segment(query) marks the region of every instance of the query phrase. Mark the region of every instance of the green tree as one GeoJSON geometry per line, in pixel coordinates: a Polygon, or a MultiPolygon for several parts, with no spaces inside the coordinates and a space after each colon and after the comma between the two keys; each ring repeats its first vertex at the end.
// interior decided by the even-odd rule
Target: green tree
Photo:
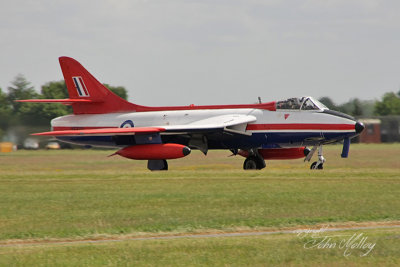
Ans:
{"type": "MultiPolygon", "coordinates": [[[[40,98],[47,99],[64,99],[69,98],[68,91],[66,86],[65,81],[53,81],[49,82],[42,86],[41,90],[41,94],[40,98]]],[[[42,115],[46,120],[50,120],[56,117],[66,115],[72,113],[72,109],[71,106],[67,106],[62,104],[45,104],[43,107],[42,115]]]]}
{"type": "Polygon", "coordinates": [[[2,136],[5,131],[8,127],[9,123],[11,120],[12,113],[12,109],[10,104],[5,93],[4,94],[1,88],[0,89],[0,142],[2,137],[2,136]]]}
{"type": "Polygon", "coordinates": [[[126,87],[120,86],[113,86],[106,84],[103,85],[105,86],[114,93],[120,97],[126,100],[127,100],[128,96],[127,91],[125,88],[126,87]]]}
{"type": "MultiPolygon", "coordinates": [[[[7,98],[12,108],[12,124],[16,125],[22,123],[26,125],[47,126],[50,120],[55,117],[65,115],[69,113],[66,107],[64,107],[60,104],[51,105],[42,103],[23,103],[15,102],[15,100],[44,98],[42,94],[38,94],[26,79],[24,76],[19,74],[12,83],[12,86],[8,87],[8,93],[7,98]]],[[[47,98],[51,98],[58,97],[62,92],[62,84],[58,83],[49,83],[43,86],[42,91],[47,98]]]]}
{"type": "Polygon", "coordinates": [[[368,105],[360,100],[361,99],[356,98],[352,99],[349,100],[349,101],[338,106],[338,111],[354,116],[361,116],[365,114],[364,110],[364,106],[368,105]]]}
{"type": "Polygon", "coordinates": [[[363,114],[363,110],[361,102],[358,98],[356,98],[352,100],[353,108],[351,114],[354,116],[362,116],[363,114]]]}
{"type": "Polygon", "coordinates": [[[13,112],[17,115],[20,114],[20,109],[23,105],[23,103],[15,102],[15,100],[30,99],[34,99],[39,97],[39,94],[35,92],[34,88],[26,79],[22,74],[18,74],[12,83],[12,86],[8,87],[8,93],[7,98],[9,102],[12,107],[13,112]]]}
{"type": "Polygon", "coordinates": [[[324,96],[326,97],[322,97],[318,100],[327,107],[332,110],[338,110],[338,107],[337,106],[330,97],[324,96]]]}
{"type": "Polygon", "coordinates": [[[10,103],[6,94],[4,93],[3,92],[1,88],[0,89],[0,125],[1,127],[1,123],[5,121],[5,118],[11,115],[12,109],[10,103]]]}
{"type": "Polygon", "coordinates": [[[349,101],[339,105],[337,105],[333,102],[331,98],[327,97],[323,97],[318,100],[330,109],[338,111],[355,116],[369,116],[373,115],[373,111],[375,103],[375,101],[367,100],[361,100],[357,98],[351,99],[349,101]]]}
{"type": "MultiPolygon", "coordinates": [[[[64,105],[60,103],[29,103],[21,106],[20,111],[20,120],[24,123],[29,125],[42,126],[48,126],[51,119],[72,113],[72,107],[64,105]]],[[[40,95],[38,95],[38,98],[43,99],[63,99],[68,98],[68,91],[64,81],[53,81],[49,82],[42,86],[40,95]]]]}
{"type": "Polygon", "coordinates": [[[64,80],[60,80],[62,81],[52,81],[47,83],[41,87],[41,94],[42,98],[47,99],[62,99],[69,98],[68,91],[64,80]]]}
{"type": "Polygon", "coordinates": [[[388,92],[390,93],[385,93],[382,99],[382,101],[377,101],[374,108],[374,113],[377,115],[382,115],[380,116],[389,115],[400,115],[400,91],[397,95],[393,92],[388,92]]]}
{"type": "MultiPolygon", "coordinates": [[[[41,94],[36,93],[34,89],[23,75],[18,75],[12,83],[12,87],[8,87],[8,95],[3,94],[0,89],[0,117],[1,115],[0,127],[6,128],[11,120],[15,124],[23,123],[27,125],[43,126],[47,126],[51,119],[72,113],[72,107],[56,103],[51,104],[45,103],[22,103],[16,102],[13,100],[28,99],[62,99],[69,98],[69,96],[65,81],[55,81],[49,82],[42,86],[41,90],[41,94]],[[6,114],[10,115],[7,118],[6,114]]],[[[127,99],[127,92],[125,88],[121,86],[112,86],[105,84],[106,87],[122,98],[127,99]]]]}

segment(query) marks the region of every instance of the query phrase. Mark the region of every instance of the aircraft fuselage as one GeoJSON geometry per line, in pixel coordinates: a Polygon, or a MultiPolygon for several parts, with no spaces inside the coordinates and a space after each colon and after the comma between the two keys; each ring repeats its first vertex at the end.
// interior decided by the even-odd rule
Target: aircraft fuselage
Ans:
{"type": "MultiPolygon", "coordinates": [[[[358,134],[356,128],[357,121],[347,117],[333,115],[322,111],[292,110],[278,110],[274,111],[255,109],[222,109],[218,110],[189,110],[121,113],[73,115],[64,116],[52,120],[52,130],[72,130],[123,127],[158,127],[188,124],[210,117],[228,114],[252,115],[256,117],[256,121],[248,124],[244,130],[248,135],[219,131],[221,132],[204,133],[208,141],[208,149],[236,149],[259,148],[284,148],[325,144],[352,137],[358,134]]],[[[128,145],[140,144],[140,135],[132,136],[109,136],[65,136],[57,138],[63,141],[77,144],[110,147],[122,147],[128,145]]],[[[163,143],[176,143],[188,145],[192,135],[189,131],[178,136],[165,133],[161,135],[163,143]]]]}

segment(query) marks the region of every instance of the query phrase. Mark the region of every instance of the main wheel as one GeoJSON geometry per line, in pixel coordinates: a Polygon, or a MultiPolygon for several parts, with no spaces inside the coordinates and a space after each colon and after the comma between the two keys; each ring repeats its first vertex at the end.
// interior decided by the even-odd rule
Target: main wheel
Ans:
{"type": "Polygon", "coordinates": [[[163,160],[148,160],[148,169],[152,171],[167,170],[168,170],[168,164],[166,160],[165,159],[163,160]]]}
{"type": "Polygon", "coordinates": [[[163,161],[164,167],[160,170],[168,170],[168,164],[167,160],[164,159],[163,161]]]}
{"type": "Polygon", "coordinates": [[[257,165],[256,160],[252,157],[250,157],[245,160],[243,165],[243,169],[248,170],[253,170],[257,169],[257,165]]]}
{"type": "Polygon", "coordinates": [[[247,158],[246,159],[243,165],[243,169],[248,170],[259,170],[264,168],[265,166],[265,161],[261,158],[259,158],[255,156],[251,156],[247,158]]]}

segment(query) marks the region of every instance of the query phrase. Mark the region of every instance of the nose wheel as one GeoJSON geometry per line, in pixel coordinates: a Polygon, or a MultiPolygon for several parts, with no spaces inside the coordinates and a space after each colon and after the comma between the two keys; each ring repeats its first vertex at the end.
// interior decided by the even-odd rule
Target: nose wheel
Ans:
{"type": "Polygon", "coordinates": [[[323,169],[323,163],[318,163],[318,161],[314,162],[313,162],[310,167],[311,170],[316,169],[323,169]]]}
{"type": "MultiPolygon", "coordinates": [[[[323,166],[326,160],[323,156],[322,145],[318,146],[318,160],[318,161],[313,162],[310,167],[311,170],[322,169],[323,169],[323,166]]],[[[314,147],[306,158],[305,160],[311,161],[310,160],[311,158],[317,148],[317,147],[314,147]]]]}

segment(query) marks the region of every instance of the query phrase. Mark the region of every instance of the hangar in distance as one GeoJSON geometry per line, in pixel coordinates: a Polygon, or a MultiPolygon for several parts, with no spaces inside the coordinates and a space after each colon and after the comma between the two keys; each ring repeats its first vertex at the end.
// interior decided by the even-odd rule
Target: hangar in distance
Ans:
{"type": "Polygon", "coordinates": [[[34,134],[42,136],[55,136],[58,140],[74,144],[117,148],[115,154],[135,160],[148,160],[148,170],[168,170],[167,160],[188,156],[192,149],[198,149],[206,155],[209,149],[229,149],[233,154],[245,157],[243,169],[263,169],[266,165],[265,160],[302,158],[309,162],[317,150],[317,160],[311,164],[311,169],[322,169],[325,161],[322,146],[326,144],[343,141],[342,157],[348,157],[351,138],[356,136],[363,131],[364,125],[351,116],[335,111],[330,110],[320,102],[310,97],[291,98],[286,100],[255,104],[225,105],[148,107],[131,103],[119,97],[110,91],[93,76],[77,61],[68,57],[60,57],[59,61],[69,94],[69,99],[40,99],[18,100],[22,102],[60,103],[72,106],[73,114],[56,118],[51,121],[52,131],[34,134]]]}

